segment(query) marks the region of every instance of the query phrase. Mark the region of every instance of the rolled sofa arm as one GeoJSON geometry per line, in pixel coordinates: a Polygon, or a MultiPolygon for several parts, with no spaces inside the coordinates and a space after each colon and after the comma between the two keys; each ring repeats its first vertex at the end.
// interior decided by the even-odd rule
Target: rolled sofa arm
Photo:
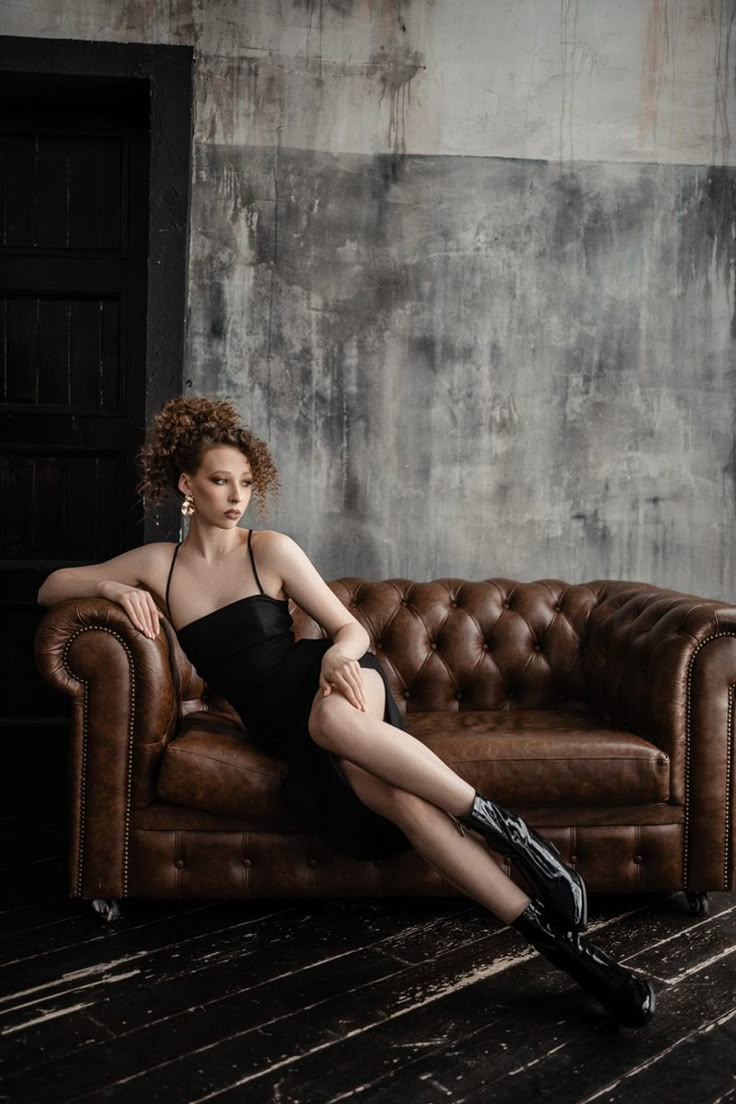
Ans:
{"type": "Polygon", "coordinates": [[[168,741],[175,735],[181,712],[182,693],[193,670],[179,649],[170,626],[162,617],[160,634],[152,641],[137,630],[119,605],[101,597],[68,600],[49,609],[39,624],[33,650],[38,671],[52,686],[71,697],[69,880],[70,896],[119,897],[127,894],[130,809],[148,805],[153,798],[158,764],[168,741]]]}
{"type": "Polygon", "coordinates": [[[669,754],[671,779],[670,802],[684,806],[683,884],[686,889],[734,889],[734,821],[734,695],[736,691],[736,608],[724,603],[639,583],[599,582],[601,598],[590,613],[583,642],[583,665],[591,706],[611,723],[645,737],[669,754]]]}

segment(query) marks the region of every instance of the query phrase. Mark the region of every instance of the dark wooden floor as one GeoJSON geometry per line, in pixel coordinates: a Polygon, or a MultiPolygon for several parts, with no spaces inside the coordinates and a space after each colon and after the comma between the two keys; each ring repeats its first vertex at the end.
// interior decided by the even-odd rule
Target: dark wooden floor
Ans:
{"type": "Polygon", "coordinates": [[[736,896],[716,892],[707,917],[690,916],[683,895],[648,897],[591,896],[589,938],[654,979],[659,1009],[653,1022],[638,1031],[617,1028],[593,999],[525,945],[518,934],[464,899],[360,901],[124,902],[121,920],[107,925],[86,903],[63,901],[17,903],[0,914],[0,1100],[52,1104],[76,1101],[217,1102],[441,1104],[469,1101],[626,1104],[686,1101],[708,1104],[736,1099],[736,896]]]}

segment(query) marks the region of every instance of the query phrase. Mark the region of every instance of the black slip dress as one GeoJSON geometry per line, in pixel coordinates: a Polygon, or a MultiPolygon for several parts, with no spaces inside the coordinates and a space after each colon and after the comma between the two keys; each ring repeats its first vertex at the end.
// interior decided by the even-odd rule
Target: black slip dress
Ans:
{"type": "MultiPolygon", "coordinates": [[[[243,721],[250,741],[288,762],[289,768],[282,784],[282,795],[301,811],[313,831],[336,850],[359,859],[373,860],[411,849],[411,843],[398,827],[363,803],[345,778],[334,755],[314,742],[308,731],[308,718],[319,683],[322,657],[334,641],[325,638],[295,640],[287,599],[275,599],[264,592],[258,577],[252,546],[253,530],[249,530],[247,541],[254,579],[260,592],[236,600],[186,624],[176,631],[180,645],[204,681],[231,704],[243,721]]],[[[406,730],[383,669],[375,656],[367,652],[358,660],[361,667],[377,670],[385,683],[386,699],[384,721],[406,730]]],[[[170,623],[174,625],[169,605],[169,592],[180,541],[174,550],[166,588],[166,605],[170,623]]]]}

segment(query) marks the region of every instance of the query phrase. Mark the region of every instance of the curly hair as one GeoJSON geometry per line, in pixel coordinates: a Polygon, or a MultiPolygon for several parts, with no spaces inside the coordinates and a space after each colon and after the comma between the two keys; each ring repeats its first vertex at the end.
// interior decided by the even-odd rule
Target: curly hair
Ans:
{"type": "Polygon", "coordinates": [[[277,498],[280,485],[277,469],[268,446],[247,427],[240,424],[240,417],[236,406],[231,399],[213,400],[198,395],[167,400],[153,420],[145,444],[138,450],[137,461],[139,477],[136,490],[141,494],[146,509],[162,503],[171,489],[183,499],[178,483],[182,471],[192,474],[197,471],[207,450],[213,446],[226,445],[235,447],[248,457],[252,470],[254,495],[261,518],[265,510],[266,494],[270,489],[277,498]]]}

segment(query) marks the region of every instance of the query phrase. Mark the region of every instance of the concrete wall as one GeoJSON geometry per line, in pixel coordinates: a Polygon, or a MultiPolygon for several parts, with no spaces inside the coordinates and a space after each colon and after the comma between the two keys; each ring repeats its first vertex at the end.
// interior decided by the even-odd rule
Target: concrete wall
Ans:
{"type": "Polygon", "coordinates": [[[731,539],[736,503],[734,308],[736,137],[734,0],[514,0],[214,0],[185,3],[95,0],[0,0],[0,34],[195,44],[196,104],[186,389],[237,398],[246,420],[271,443],[283,476],[282,502],[265,523],[297,538],[325,576],[408,577],[633,578],[734,600],[736,591],[731,539]]]}

